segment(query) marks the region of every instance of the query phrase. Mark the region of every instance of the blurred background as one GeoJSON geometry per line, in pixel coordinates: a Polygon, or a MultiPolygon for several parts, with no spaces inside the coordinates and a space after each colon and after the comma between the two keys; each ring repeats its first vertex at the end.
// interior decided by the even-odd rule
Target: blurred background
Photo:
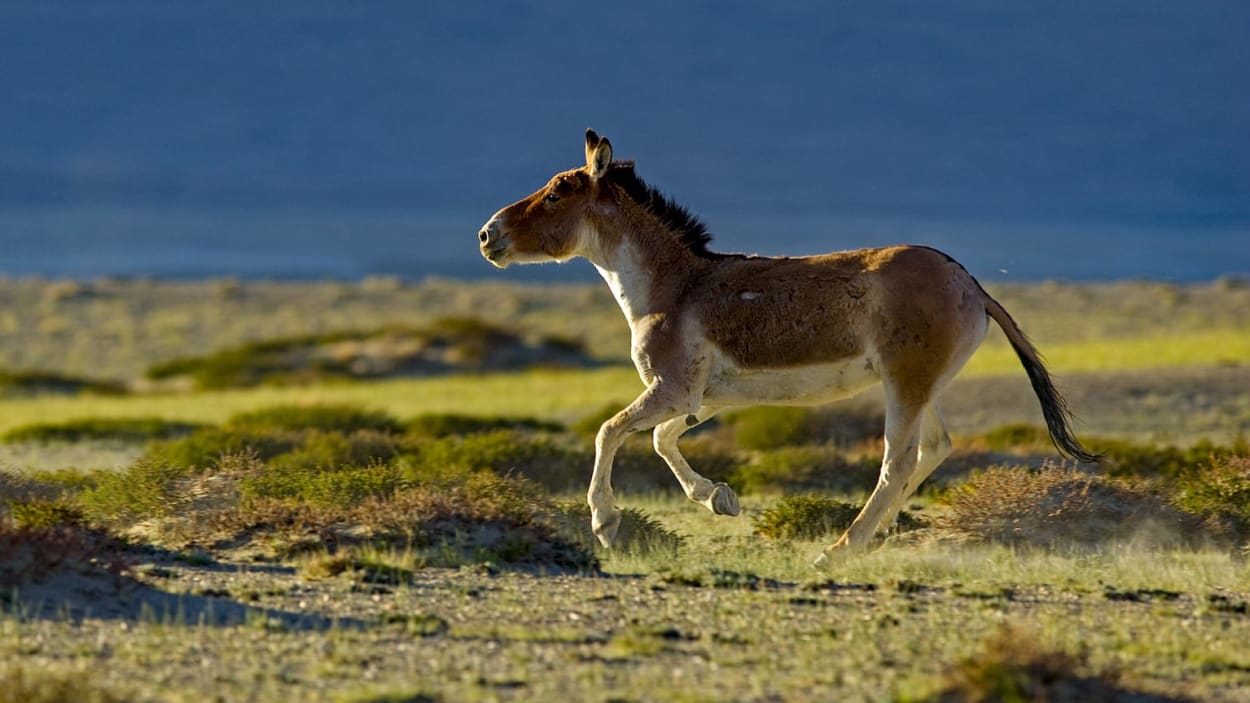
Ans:
{"type": "Polygon", "coordinates": [[[571,2],[226,2],[5,0],[0,18],[0,274],[91,277],[114,275],[356,279],[371,274],[519,280],[590,280],[595,273],[587,263],[495,271],[478,257],[475,231],[496,209],[536,189],[555,171],[580,165],[586,126],[611,137],[619,157],[636,159],[642,176],[705,218],[722,250],[792,255],[911,241],[945,249],[985,281],[1152,279],[1196,282],[1250,269],[1250,4],[1237,0],[1182,3],[1105,0],[1082,2],[635,2],[602,9],[571,2]]]}

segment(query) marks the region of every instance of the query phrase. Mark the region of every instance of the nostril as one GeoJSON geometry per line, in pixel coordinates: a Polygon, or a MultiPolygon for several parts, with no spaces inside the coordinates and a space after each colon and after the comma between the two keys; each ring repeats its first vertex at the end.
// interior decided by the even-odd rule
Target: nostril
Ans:
{"type": "Polygon", "coordinates": [[[486,229],[484,229],[479,232],[479,239],[482,244],[487,244],[489,237],[489,235],[486,229]]]}

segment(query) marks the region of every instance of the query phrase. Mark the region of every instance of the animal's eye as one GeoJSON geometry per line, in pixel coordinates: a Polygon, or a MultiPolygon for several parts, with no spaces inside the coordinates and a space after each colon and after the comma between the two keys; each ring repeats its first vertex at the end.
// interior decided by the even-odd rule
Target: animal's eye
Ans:
{"type": "Polygon", "coordinates": [[[552,203],[559,201],[561,196],[555,192],[551,192],[544,196],[544,201],[552,203]]]}

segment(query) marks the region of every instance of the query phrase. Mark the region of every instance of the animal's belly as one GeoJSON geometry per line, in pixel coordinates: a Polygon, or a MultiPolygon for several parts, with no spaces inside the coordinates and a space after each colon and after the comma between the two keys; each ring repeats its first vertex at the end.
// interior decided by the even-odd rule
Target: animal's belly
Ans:
{"type": "Polygon", "coordinates": [[[715,365],[709,377],[704,396],[704,404],[712,407],[757,404],[792,405],[821,404],[853,395],[877,383],[880,377],[867,356],[858,356],[843,361],[798,367],[754,369],[741,369],[725,358],[715,365]]]}

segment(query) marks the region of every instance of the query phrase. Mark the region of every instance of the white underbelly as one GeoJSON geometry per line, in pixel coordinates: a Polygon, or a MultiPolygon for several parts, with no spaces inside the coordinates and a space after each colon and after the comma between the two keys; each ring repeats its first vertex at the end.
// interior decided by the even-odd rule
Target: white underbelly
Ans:
{"type": "Polygon", "coordinates": [[[722,356],[713,365],[704,394],[703,404],[711,407],[761,404],[784,405],[810,405],[826,403],[856,394],[877,383],[880,379],[875,366],[867,356],[859,356],[843,361],[800,367],[765,369],[741,369],[722,356]]]}

